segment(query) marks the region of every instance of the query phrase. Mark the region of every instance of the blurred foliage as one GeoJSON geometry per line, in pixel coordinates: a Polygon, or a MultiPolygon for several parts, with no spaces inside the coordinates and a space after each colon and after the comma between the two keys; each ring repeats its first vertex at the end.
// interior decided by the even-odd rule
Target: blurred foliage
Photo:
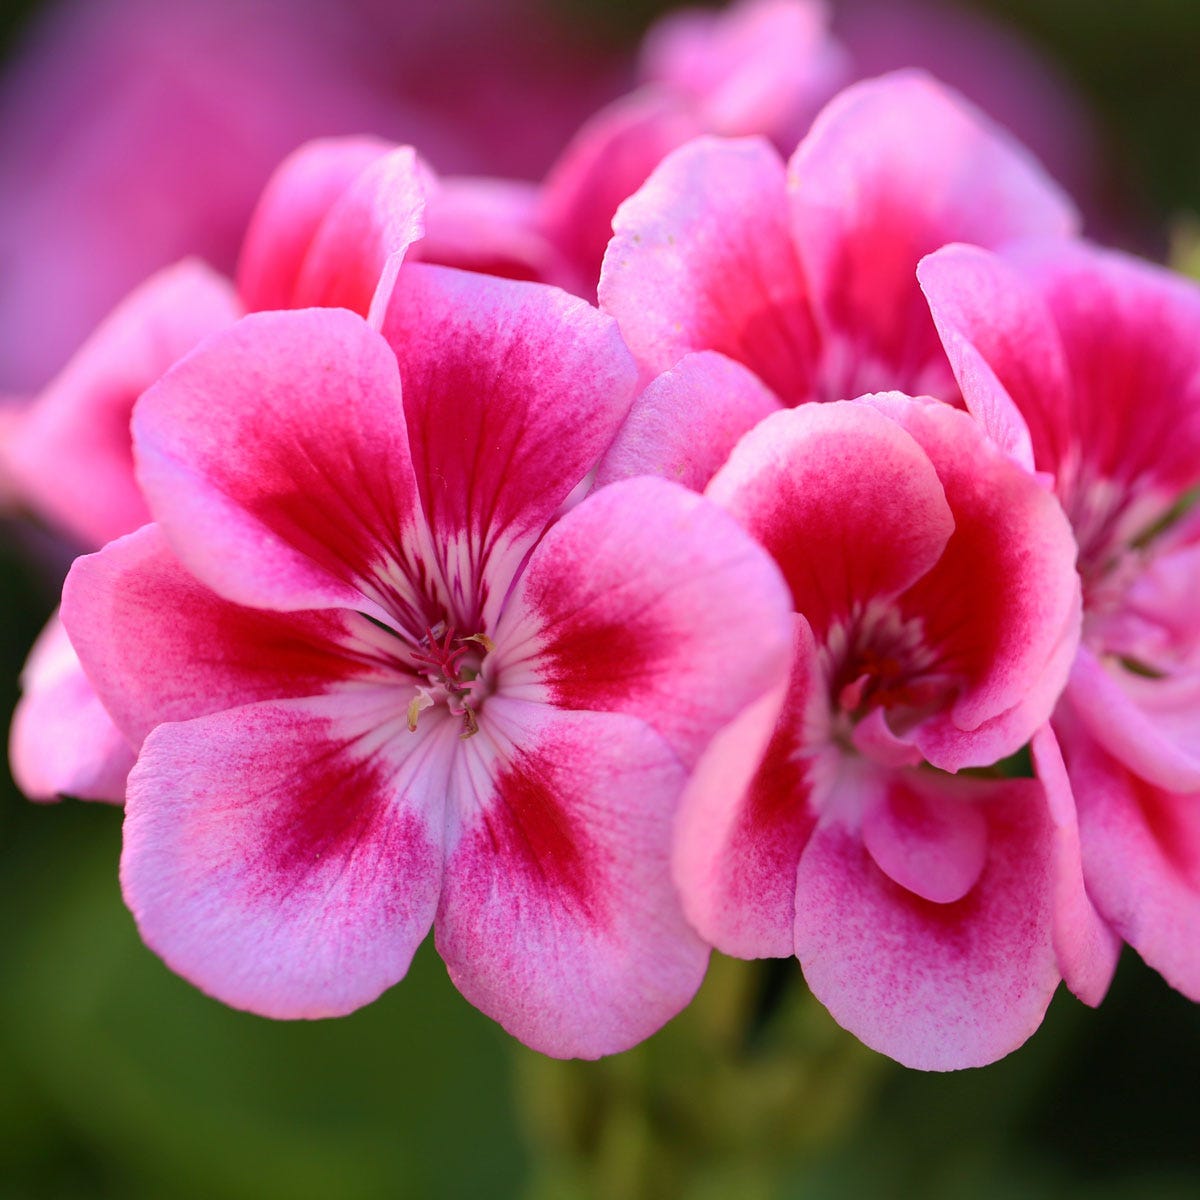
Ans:
{"type": "MultiPolygon", "coordinates": [[[[1200,1195],[1200,1012],[1127,953],[1111,994],[1095,1013],[1061,993],[1031,1043],[992,1068],[949,1075],[911,1073],[861,1048],[810,1000],[792,971],[718,961],[694,1008],[635,1052],[598,1063],[555,1063],[523,1050],[458,997],[430,946],[421,951],[407,980],[365,1011],[334,1022],[284,1024],[227,1010],[174,977],[140,943],[117,889],[120,812],[81,804],[31,807],[4,780],[0,793],[0,1193],[3,1200],[313,1200],[391,1197],[563,1200],[681,1195],[693,1200],[896,1198],[1179,1200],[1200,1195]]],[[[1160,215],[1180,218],[1175,261],[1200,274],[1196,213],[1200,213],[1200,142],[1193,123],[1200,106],[1200,5],[1194,0],[1145,0],[1137,6],[1066,0],[992,0],[983,7],[1023,28],[1063,69],[1100,113],[1114,149],[1160,215]]],[[[23,654],[54,602],[9,533],[0,540],[0,597],[8,633],[0,642],[0,706],[9,711],[23,654]]],[[[658,1],[560,0],[629,39],[665,5],[658,1]]],[[[7,46],[33,3],[10,0],[0,8],[0,47],[7,46]]]]}

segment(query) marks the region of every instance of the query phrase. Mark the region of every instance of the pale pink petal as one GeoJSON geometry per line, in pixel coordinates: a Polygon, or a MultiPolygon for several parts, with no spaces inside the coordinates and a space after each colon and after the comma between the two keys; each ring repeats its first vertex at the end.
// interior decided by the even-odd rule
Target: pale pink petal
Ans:
{"type": "MultiPolygon", "coordinates": [[[[1116,479],[1130,487],[1158,487],[1169,494],[1166,508],[1178,493],[1200,482],[1200,288],[1192,281],[1141,260],[1079,242],[1047,241],[1014,246],[1009,255],[1044,297],[1061,337],[1074,390],[1071,427],[1064,433],[1081,446],[1088,479],[1116,479]]],[[[1136,527],[1127,532],[1135,537],[1144,531],[1136,527]]]]}
{"type": "Polygon", "coordinates": [[[743,434],[781,406],[777,398],[748,369],[716,352],[709,351],[686,355],[671,369],[651,382],[635,403],[625,423],[597,470],[596,486],[639,475],[650,474],[673,480],[701,492],[743,434]]]}
{"type": "Polygon", "coordinates": [[[866,404],[838,402],[775,413],[743,438],[705,493],[730,511],[774,555],[791,587],[796,610],[806,617],[821,640],[833,624],[873,598],[889,599],[913,584],[939,560],[955,525],[933,465],[916,441],[895,422],[866,404]]]}
{"type": "Polygon", "coordinates": [[[833,338],[827,365],[836,394],[851,396],[887,387],[918,393],[953,391],[914,272],[921,257],[955,240],[991,247],[1024,235],[1073,233],[1078,220],[1068,200],[1019,145],[959,96],[918,72],[901,72],[852,86],[835,98],[818,117],[789,164],[794,226],[799,250],[811,282],[813,303],[833,338]]]}
{"type": "Polygon", "coordinates": [[[937,562],[902,598],[905,615],[922,620],[926,642],[937,654],[939,671],[956,681],[957,694],[952,706],[933,714],[914,732],[913,739],[933,764],[948,770],[988,764],[1017,750],[1048,717],[1064,686],[1078,636],[1081,603],[1074,537],[1058,503],[1030,474],[1013,463],[968,415],[933,401],[919,402],[894,395],[871,398],[870,402],[898,422],[919,443],[935,467],[954,519],[954,532],[937,562]],[[1017,708],[1021,720],[989,728],[986,723],[1017,708]]]}
{"type": "Polygon", "coordinates": [[[721,509],[680,486],[649,477],[612,484],[583,501],[552,528],[534,552],[495,634],[495,677],[505,693],[548,702],[562,708],[626,713],[640,718],[662,735],[690,766],[715,732],[784,678],[791,641],[791,606],[781,577],[768,556],[721,509]]]}
{"type": "Polygon", "coordinates": [[[1026,469],[1054,469],[1065,455],[1071,408],[1071,394],[1062,344],[1046,304],[1032,285],[1013,266],[994,253],[975,247],[953,244],[921,260],[918,277],[968,410],[979,420],[991,437],[1026,469]]]}
{"type": "Polygon", "coordinates": [[[1116,968],[1121,940],[1099,914],[1087,890],[1083,873],[1078,816],[1074,797],[1055,732],[1048,724],[1036,733],[1032,741],[1032,752],[1037,776],[1044,787],[1054,828],[1055,895],[1054,941],[1059,967],[1066,984],[1077,997],[1093,1007],[1100,1003],[1107,991],[1116,968]]]}
{"type": "Polygon", "coordinates": [[[190,356],[144,396],[133,419],[139,478],[156,519],[183,563],[214,590],[236,603],[290,610],[338,606],[372,611],[378,618],[394,620],[389,611],[420,603],[394,565],[412,563],[420,513],[403,414],[396,360],[385,343],[359,316],[339,310],[252,314],[190,356]]]}
{"type": "Polygon", "coordinates": [[[493,695],[481,715],[485,729],[463,744],[455,782],[462,836],[447,857],[444,889],[436,925],[436,943],[452,979],[465,997],[532,1048],[555,1056],[592,1058],[626,1049],[656,1030],[689,1002],[704,974],[708,950],[684,920],[667,871],[672,817],[685,776],[670,748],[643,723],[619,714],[569,713],[493,695]],[[473,787],[457,783],[469,770],[473,787]]]}
{"type": "Polygon", "coordinates": [[[120,803],[124,799],[126,778],[134,760],[134,751],[126,737],[118,730],[90,684],[56,614],[34,644],[22,675],[23,695],[15,710],[10,738],[10,761],[14,780],[25,795],[33,800],[48,800],[63,796],[120,803]]]}
{"type": "Polygon", "coordinates": [[[377,676],[394,637],[357,614],[335,610],[277,613],[242,607],[220,598],[181,566],[154,525],[107,545],[101,552],[77,560],[64,586],[63,619],[91,681],[126,738],[136,747],[155,726],[166,721],[180,721],[261,700],[313,696],[353,680],[377,676]]]}
{"type": "Polygon", "coordinates": [[[612,320],[583,301],[553,288],[415,263],[401,272],[383,330],[399,362],[417,486],[449,590],[452,609],[476,629],[493,628],[497,612],[526,553],[574,488],[587,476],[612,440],[632,403],[637,371],[612,320]]]}
{"type": "Polygon", "coordinates": [[[671,867],[689,920],[706,940],[724,953],[747,958],[788,956],[793,953],[796,873],[800,854],[814,826],[815,816],[808,802],[810,789],[805,714],[820,683],[815,644],[808,623],[796,616],[791,678],[752,706],[714,738],[692,774],[680,806],[671,867]]]}
{"type": "Polygon", "coordinates": [[[1095,739],[1130,771],[1171,792],[1189,792],[1200,789],[1200,672],[1188,672],[1177,679],[1144,679],[1114,664],[1100,661],[1090,649],[1081,648],[1072,668],[1068,694],[1075,709],[1095,739]]]}
{"type": "Polygon", "coordinates": [[[122,889],[144,940],[178,973],[226,1004],[278,1019],[341,1015],[365,1004],[405,975],[413,953],[432,923],[440,889],[446,777],[459,732],[455,722],[427,721],[412,735],[387,688],[357,696],[258,704],[156,729],[147,740],[130,778],[121,866],[122,889]]]}
{"type": "Polygon", "coordinates": [[[410,147],[400,147],[371,162],[335,201],[319,225],[299,272],[290,307],[326,306],[347,308],[365,317],[373,328],[380,328],[396,277],[408,246],[423,234],[428,171],[410,147]]]}
{"type": "Polygon", "coordinates": [[[91,548],[134,529],[148,520],[148,511],[134,477],[130,419],[136,398],[206,335],[232,324],[241,313],[229,283],[196,260],[186,260],[151,277],[127,298],[94,333],[47,389],[16,419],[3,444],[4,467],[19,498],[37,514],[91,548]]]}
{"type": "Polygon", "coordinates": [[[804,279],[790,233],[784,166],[777,153],[759,139],[728,141],[700,137],[666,157],[645,185],[620,207],[614,221],[615,234],[605,257],[599,292],[601,306],[616,317],[627,341],[642,366],[654,375],[669,368],[690,351],[714,349],[749,367],[788,405],[816,398],[817,338],[804,279]]]}
{"type": "Polygon", "coordinates": [[[1084,875],[1090,896],[1111,927],[1173,986],[1194,1000],[1200,1000],[1200,958],[1195,951],[1200,938],[1200,792],[1168,790],[1136,776],[1110,755],[1078,724],[1066,720],[1060,735],[1078,811],[1084,875]]]}
{"type": "Polygon", "coordinates": [[[863,843],[880,869],[899,885],[920,898],[946,905],[962,899],[977,882],[987,859],[988,829],[985,815],[972,793],[972,782],[906,771],[881,774],[878,798],[865,809],[862,827],[863,843]]]}
{"type": "Polygon", "coordinates": [[[978,882],[962,899],[950,904],[933,904],[896,885],[876,866],[857,833],[836,820],[816,830],[805,849],[799,866],[796,905],[796,951],[810,989],[840,1023],[867,1044],[914,1069],[945,1070],[988,1064],[1016,1048],[1037,1029],[1059,979],[1053,945],[1053,883],[1050,829],[1041,790],[1033,780],[962,780],[963,802],[978,805],[987,819],[987,860],[978,882]]]}
{"type": "Polygon", "coordinates": [[[1200,541],[1176,540],[1182,531],[1173,527],[1154,541],[1155,553],[1144,565],[1124,595],[1124,601],[1119,610],[1105,616],[1102,639],[1106,649],[1166,675],[1180,669],[1200,670],[1200,623],[1195,620],[1196,597],[1200,594],[1200,541]]]}
{"type": "Polygon", "coordinates": [[[578,131],[546,178],[539,206],[538,223],[572,266],[578,292],[590,298],[594,297],[615,214],[621,203],[639,189],[667,154],[706,130],[692,107],[671,91],[643,87],[599,111],[578,131]]]}
{"type": "Polygon", "coordinates": [[[539,225],[539,189],[532,183],[489,178],[454,177],[441,180],[427,198],[424,235],[408,252],[408,261],[420,260],[507,278],[541,281],[583,292],[570,265],[539,225]]]}
{"type": "Polygon", "coordinates": [[[239,258],[237,280],[239,292],[249,311],[293,308],[298,281],[313,239],[334,204],[366,168],[395,148],[385,140],[369,137],[342,137],[310,141],[291,153],[275,171],[262,193],[248,227],[239,258]]]}
{"type": "Polygon", "coordinates": [[[845,53],[829,36],[827,6],[814,0],[743,0],[721,11],[686,8],[669,13],[647,32],[641,51],[642,74],[687,95],[701,112],[710,131],[727,135],[765,133],[788,152],[806,130],[818,106],[831,96],[848,71],[845,53]]]}

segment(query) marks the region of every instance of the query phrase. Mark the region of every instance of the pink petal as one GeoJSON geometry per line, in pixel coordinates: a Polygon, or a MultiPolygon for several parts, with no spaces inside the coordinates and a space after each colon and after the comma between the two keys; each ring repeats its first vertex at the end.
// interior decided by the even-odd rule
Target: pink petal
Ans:
{"type": "Polygon", "coordinates": [[[951,904],[933,904],[896,885],[876,866],[858,835],[837,821],[820,828],[812,836],[801,859],[797,885],[796,950],[809,986],[838,1022],[865,1043],[908,1066],[926,1070],[949,1070],[991,1063],[1017,1047],[1037,1029],[1059,979],[1053,945],[1053,884],[1050,828],[1039,786],[1028,780],[997,782],[960,780],[962,803],[977,805],[988,820],[988,854],[982,875],[965,897],[951,904]]]}
{"type": "Polygon", "coordinates": [[[408,261],[420,260],[507,278],[539,281],[579,290],[575,273],[539,225],[539,189],[531,183],[488,178],[456,177],[441,180],[427,198],[424,237],[409,249],[408,261]]]}
{"type": "Polygon", "coordinates": [[[817,340],[804,277],[791,239],[784,167],[775,151],[758,139],[729,141],[700,137],[668,156],[637,193],[622,205],[614,220],[614,237],[606,255],[599,291],[601,306],[617,318],[627,342],[642,366],[654,375],[669,368],[690,351],[714,349],[747,366],[788,405],[814,398],[817,340]]]}
{"type": "Polygon", "coordinates": [[[108,545],[99,553],[76,560],[64,588],[63,619],[93,685],[127,739],[136,747],[160,722],[185,720],[262,700],[318,695],[352,679],[370,678],[393,638],[353,612],[321,610],[281,614],[241,607],[222,599],[187,572],[170,551],[158,527],[150,526],[108,545]]]}
{"type": "Polygon", "coordinates": [[[337,309],[255,314],[212,339],[145,394],[135,413],[134,426],[139,478],[155,516],[184,565],[226,599],[253,606],[292,610],[338,606],[372,611],[379,618],[393,620],[384,604],[402,608],[419,603],[394,568],[414,558],[420,512],[404,423],[396,362],[386,343],[357,316],[337,309]]]}
{"type": "Polygon", "coordinates": [[[850,396],[882,388],[945,393],[950,382],[940,355],[937,336],[914,277],[921,257],[955,240],[992,247],[1021,235],[1073,233],[1078,220],[1068,200],[1020,146],[955,93],[917,72],[901,72],[848,87],[824,109],[788,164],[796,241],[811,281],[813,303],[838,338],[831,352],[832,394],[850,396]]]}
{"type": "Polygon", "coordinates": [[[382,689],[359,694],[352,707],[345,697],[258,704],[156,729],[147,740],[130,779],[121,867],[122,888],[144,939],[174,970],[226,1004],[276,1018],[318,1017],[345,1014],[367,1003],[406,973],[412,955],[432,923],[440,889],[445,775],[458,732],[451,722],[425,722],[417,735],[408,734],[393,697],[382,689]],[[398,728],[384,749],[372,749],[364,736],[390,713],[398,728]]]}
{"type": "Polygon", "coordinates": [[[120,803],[124,799],[126,778],[134,760],[134,752],[125,736],[118,730],[90,684],[56,614],[42,632],[32,650],[22,675],[23,696],[14,713],[10,742],[10,761],[14,780],[25,795],[34,800],[48,800],[63,796],[120,803]]]}
{"type": "Polygon", "coordinates": [[[1111,927],[1173,986],[1194,1000],[1200,1000],[1200,958],[1195,951],[1200,937],[1200,791],[1184,793],[1154,785],[1132,773],[1102,748],[1067,712],[1060,735],[1073,791],[1078,805],[1084,876],[1090,896],[1111,927]]]}
{"type": "Polygon", "coordinates": [[[367,318],[373,329],[381,326],[395,280],[408,246],[423,235],[428,172],[411,147],[398,147],[368,165],[335,201],[317,229],[301,267],[290,307],[345,307],[367,318]]]}
{"type": "Polygon", "coordinates": [[[778,399],[747,369],[714,351],[686,355],[671,369],[653,381],[635,402],[628,418],[597,470],[597,487],[621,479],[649,473],[675,481],[701,492],[743,434],[780,406],[778,399]]]}
{"type": "Polygon", "coordinates": [[[1174,495],[1200,482],[1200,289],[1195,283],[1138,259],[1075,242],[1044,241],[1013,248],[1010,255],[1045,299],[1061,337],[1074,391],[1074,412],[1059,438],[1069,450],[1074,442],[1082,446],[1089,478],[1114,479],[1141,487],[1151,484],[1174,495]]]}
{"type": "Polygon", "coordinates": [[[1070,410],[1071,396],[1062,344],[1048,309],[1030,282],[1000,256],[976,247],[951,245],[923,259],[917,274],[968,410],[979,420],[993,440],[1026,469],[1054,469],[1064,453],[1065,419],[1070,410]]]}
{"type": "Polygon", "coordinates": [[[524,557],[571,492],[595,466],[628,412],[636,379],[635,368],[612,320],[582,301],[552,288],[416,264],[402,272],[383,329],[398,358],[404,386],[404,405],[420,497],[455,608],[465,624],[494,629],[496,614],[524,557]]]}
{"type": "Polygon", "coordinates": [[[705,130],[692,108],[671,92],[643,87],[597,112],[576,134],[546,178],[539,207],[539,225],[572,265],[579,294],[593,298],[618,206],[644,184],[654,169],[668,153],[705,130]]]}
{"type": "Polygon", "coordinates": [[[1120,939],[1098,913],[1086,888],[1081,857],[1079,824],[1074,795],[1056,735],[1050,726],[1044,726],[1033,737],[1032,752],[1037,776],[1045,789],[1054,828],[1055,894],[1054,942],[1060,970],[1067,985],[1076,996],[1093,1007],[1100,1003],[1107,991],[1115,971],[1121,944],[1120,939]]]}
{"type": "Polygon", "coordinates": [[[776,557],[791,588],[796,610],[807,618],[820,641],[832,625],[872,599],[893,597],[927,573],[941,555],[955,526],[935,469],[917,442],[896,423],[866,404],[839,402],[774,413],[743,438],[726,464],[713,479],[706,494],[727,509],[776,557]]]}
{"type": "Polygon", "coordinates": [[[879,799],[865,810],[862,828],[863,843],[880,869],[893,881],[915,895],[934,903],[948,904],[962,899],[975,886],[986,863],[988,844],[988,825],[981,807],[973,801],[962,781],[908,771],[894,771],[882,775],[879,799]]]}
{"type": "Polygon", "coordinates": [[[827,100],[848,70],[843,50],[830,38],[826,5],[806,0],[744,0],[721,11],[682,8],[669,13],[652,27],[642,43],[642,75],[669,85],[696,103],[712,132],[728,135],[765,133],[779,146],[790,150],[806,129],[819,104],[827,100]]]}
{"type": "Polygon", "coordinates": [[[1142,679],[1112,664],[1102,663],[1089,648],[1081,648],[1072,668],[1068,694],[1077,713],[1095,739],[1127,769],[1170,792],[1190,792],[1200,789],[1200,691],[1200,672],[1188,672],[1177,679],[1142,679]]]}
{"type": "Polygon", "coordinates": [[[186,260],[151,277],[128,297],[93,334],[58,377],[16,421],[4,440],[4,465],[19,498],[38,514],[90,547],[135,529],[149,518],[147,509],[134,477],[129,418],[138,395],[205,336],[235,322],[240,312],[229,284],[197,260],[186,260]]]}
{"type": "Polygon", "coordinates": [[[294,308],[297,286],[311,243],[334,204],[366,168],[393,150],[391,143],[372,137],[340,137],[310,141],[291,153],[275,171],[262,193],[248,227],[238,263],[237,279],[239,292],[249,311],[294,308]]]}
{"type": "Polygon", "coordinates": [[[816,824],[809,802],[806,711],[821,680],[811,630],[802,617],[795,617],[795,641],[790,679],[758,701],[716,736],[694,770],[680,806],[671,867],[689,920],[706,940],[726,954],[747,958],[789,956],[793,953],[796,873],[801,851],[816,824]]]}
{"type": "Polygon", "coordinates": [[[708,951],[684,920],[667,873],[671,823],[684,775],[668,746],[641,722],[619,714],[567,713],[493,695],[482,714],[495,756],[485,762],[482,736],[463,743],[464,758],[472,763],[473,790],[460,798],[462,837],[447,859],[443,894],[436,925],[437,946],[455,983],[465,997],[525,1043],[547,1055],[592,1058],[622,1050],[647,1037],[687,1004],[703,977],[708,951]]]}
{"type": "Polygon", "coordinates": [[[626,713],[640,718],[665,738],[687,766],[692,764],[714,733],[783,679],[791,640],[789,600],[777,570],[766,554],[720,509],[679,486],[650,477],[616,483],[587,498],[552,528],[534,552],[495,634],[495,675],[506,694],[541,700],[569,709],[626,713]]]}
{"type": "Polygon", "coordinates": [[[930,761],[946,770],[989,764],[1017,750],[1048,717],[1065,683],[1078,635],[1081,605],[1073,534],[1056,500],[1030,475],[1012,462],[968,415],[932,401],[921,403],[894,396],[873,398],[871,402],[892,417],[921,445],[936,469],[954,518],[955,530],[938,562],[903,596],[905,615],[921,617],[928,644],[937,651],[940,669],[960,682],[954,706],[925,720],[913,737],[930,761]],[[1018,708],[1021,721],[988,728],[985,723],[1018,708]]]}

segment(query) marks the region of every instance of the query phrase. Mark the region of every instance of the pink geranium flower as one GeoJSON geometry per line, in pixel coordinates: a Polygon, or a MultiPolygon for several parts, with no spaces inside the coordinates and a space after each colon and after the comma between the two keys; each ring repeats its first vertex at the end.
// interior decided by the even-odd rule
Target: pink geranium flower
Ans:
{"type": "Polygon", "coordinates": [[[1079,638],[1079,589],[1070,530],[1053,498],[995,448],[968,415],[932,400],[916,401],[895,393],[774,413],[743,438],[705,493],[731,511],[773,554],[790,586],[795,614],[791,678],[784,691],[746,713],[706,754],[684,798],[673,865],[688,917],[718,949],[742,957],[798,955],[808,985],[839,1022],[871,1046],[917,1068],[948,1069],[988,1063],[1018,1046],[1037,1026],[1063,971],[1057,947],[1069,941],[1082,897],[1078,871],[1062,853],[1047,797],[1036,781],[954,773],[991,765],[1020,748],[1051,712],[1079,638]]]}
{"type": "MultiPolygon", "coordinates": [[[[776,406],[851,397],[884,387],[954,399],[956,387],[916,281],[915,268],[922,255],[954,239],[995,246],[1021,234],[1067,234],[1077,218],[1067,200],[1021,149],[957,96],[918,73],[901,73],[846,89],[823,111],[786,166],[773,148],[760,140],[697,139],[670,155],[617,214],[600,284],[600,306],[613,314],[648,377],[675,367],[689,352],[716,351],[741,364],[774,394],[776,406]]],[[[716,430],[707,428],[709,408],[697,405],[689,418],[690,437],[724,451],[761,416],[758,389],[740,422],[727,413],[716,430]]]]}
{"type": "Polygon", "coordinates": [[[1200,1000],[1200,636],[1195,617],[1200,578],[1200,524],[1193,506],[1200,479],[1200,288],[1158,267],[1083,244],[1038,243],[995,254],[966,246],[947,247],[921,264],[921,279],[969,408],[1015,460],[1050,481],[1076,531],[1085,610],[1083,641],[1063,702],[1053,716],[1078,810],[1087,890],[1111,926],[1178,989],[1200,1000]]]}
{"type": "Polygon", "coordinates": [[[358,316],[338,310],[259,314],[212,338],[145,394],[134,418],[140,478],[157,523],[78,561],[64,590],[64,621],[99,694],[140,755],[129,782],[121,882],[145,940],[175,969],[226,1003],[276,1017],[312,1017],[354,1010],[400,978],[429,926],[463,995],[529,1044],[549,1054],[593,1056],[621,1049],[646,1036],[687,1003],[704,972],[706,949],[681,916],[667,870],[672,815],[688,769],[715,733],[780,683],[789,639],[786,591],[772,562],[727,514],[685,489],[649,478],[611,487],[564,510],[625,416],[636,370],[610,319],[559,291],[416,264],[401,271],[379,334],[358,316]]]}

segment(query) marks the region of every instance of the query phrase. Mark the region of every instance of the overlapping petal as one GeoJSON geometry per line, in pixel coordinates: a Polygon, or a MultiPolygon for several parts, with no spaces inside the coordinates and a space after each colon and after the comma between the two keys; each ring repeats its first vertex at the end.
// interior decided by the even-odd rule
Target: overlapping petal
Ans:
{"type": "Polygon", "coordinates": [[[405,427],[396,361],[383,339],[349,311],[321,310],[254,314],[208,342],[146,393],[135,412],[134,429],[139,478],[153,513],[183,564],[221,595],[240,604],[291,610],[326,607],[356,608],[393,621],[381,599],[404,611],[419,609],[423,600],[413,582],[417,568],[400,575],[394,565],[414,562],[420,508],[405,427]]]}
{"type": "Polygon", "coordinates": [[[128,297],[94,333],[49,387],[14,422],[3,441],[3,468],[20,500],[36,513],[90,548],[135,529],[148,519],[147,507],[134,478],[129,424],[137,396],[204,337],[233,323],[241,313],[230,284],[196,260],[186,260],[151,277],[128,297]]]}
{"type": "Polygon", "coordinates": [[[712,480],[706,494],[728,509],[774,555],[790,585],[796,610],[806,617],[819,639],[873,599],[891,599],[915,583],[938,562],[954,530],[954,518],[933,465],[917,441],[897,423],[865,403],[841,402],[780,412],[764,420],[738,444],[724,468],[712,480]]]}
{"type": "Polygon", "coordinates": [[[894,386],[911,392],[944,391],[949,381],[940,362],[937,337],[913,275],[916,263],[926,254],[955,240],[993,246],[1021,236],[1070,235],[1079,223],[1072,205],[1022,147],[959,96],[918,72],[900,72],[848,87],[823,110],[788,165],[795,238],[810,281],[814,305],[831,337],[827,363],[834,395],[850,396],[894,386]]]}
{"type": "Polygon", "coordinates": [[[564,709],[622,713],[638,717],[662,735],[688,767],[715,732],[784,678],[790,641],[790,602],[775,564],[726,513],[685,488],[654,478],[623,481],[597,492],[561,519],[547,534],[531,557],[496,634],[495,671],[507,695],[539,700],[564,709]]]}
{"type": "Polygon", "coordinates": [[[414,263],[399,278],[383,331],[395,354],[404,384],[404,407],[420,499],[455,612],[466,626],[494,628],[497,612],[525,556],[561,504],[590,471],[614,437],[631,404],[637,373],[613,321],[582,301],[555,289],[414,263]]]}
{"type": "Polygon", "coordinates": [[[387,663],[387,642],[395,640],[356,614],[337,610],[273,613],[228,602],[200,582],[177,561],[157,526],[149,526],[75,562],[64,589],[63,618],[89,679],[122,732],[136,748],[158,723],[184,720],[264,700],[318,695],[350,680],[376,678],[387,663]]]}
{"type": "MultiPolygon", "coordinates": [[[[987,823],[987,858],[978,881],[963,898],[951,903],[933,903],[901,888],[879,869],[857,833],[837,821],[818,827],[803,853],[797,877],[795,948],[810,988],[838,1021],[868,1045],[914,1068],[943,1071],[992,1062],[1019,1046],[1039,1025],[1059,978],[1052,940],[1052,866],[1050,828],[1044,799],[1036,782],[967,780],[960,783],[961,803],[978,805],[987,823]]],[[[919,790],[922,776],[910,774],[908,786],[919,790]]]]}
{"type": "Polygon", "coordinates": [[[447,859],[445,884],[436,924],[437,946],[456,985],[469,1000],[527,1044],[550,1055],[592,1058],[628,1048],[657,1029],[691,999],[705,971],[708,947],[686,926],[667,869],[672,815],[685,775],[672,749],[646,725],[622,714],[571,712],[494,696],[487,709],[487,751],[473,738],[462,753],[478,765],[459,774],[476,780],[474,792],[459,786],[461,837],[447,859]]]}
{"type": "Polygon", "coordinates": [[[458,730],[452,721],[428,721],[419,732],[381,744],[377,734],[390,723],[404,731],[403,707],[392,688],[364,691],[351,706],[343,696],[255,704],[185,722],[160,725],[148,738],[130,778],[121,869],[122,888],[145,941],[178,973],[231,1006],[281,1018],[337,1016],[364,1005],[402,977],[434,918],[441,880],[445,785],[458,730]]]}
{"type": "Polygon", "coordinates": [[[804,276],[790,232],[784,167],[777,153],[761,139],[727,141],[700,137],[666,157],[644,186],[620,207],[613,222],[614,236],[605,258],[599,292],[601,306],[616,317],[633,352],[646,369],[655,374],[672,367],[686,352],[715,349],[751,368],[785,403],[794,404],[812,397],[818,354],[817,334],[804,276]]]}

